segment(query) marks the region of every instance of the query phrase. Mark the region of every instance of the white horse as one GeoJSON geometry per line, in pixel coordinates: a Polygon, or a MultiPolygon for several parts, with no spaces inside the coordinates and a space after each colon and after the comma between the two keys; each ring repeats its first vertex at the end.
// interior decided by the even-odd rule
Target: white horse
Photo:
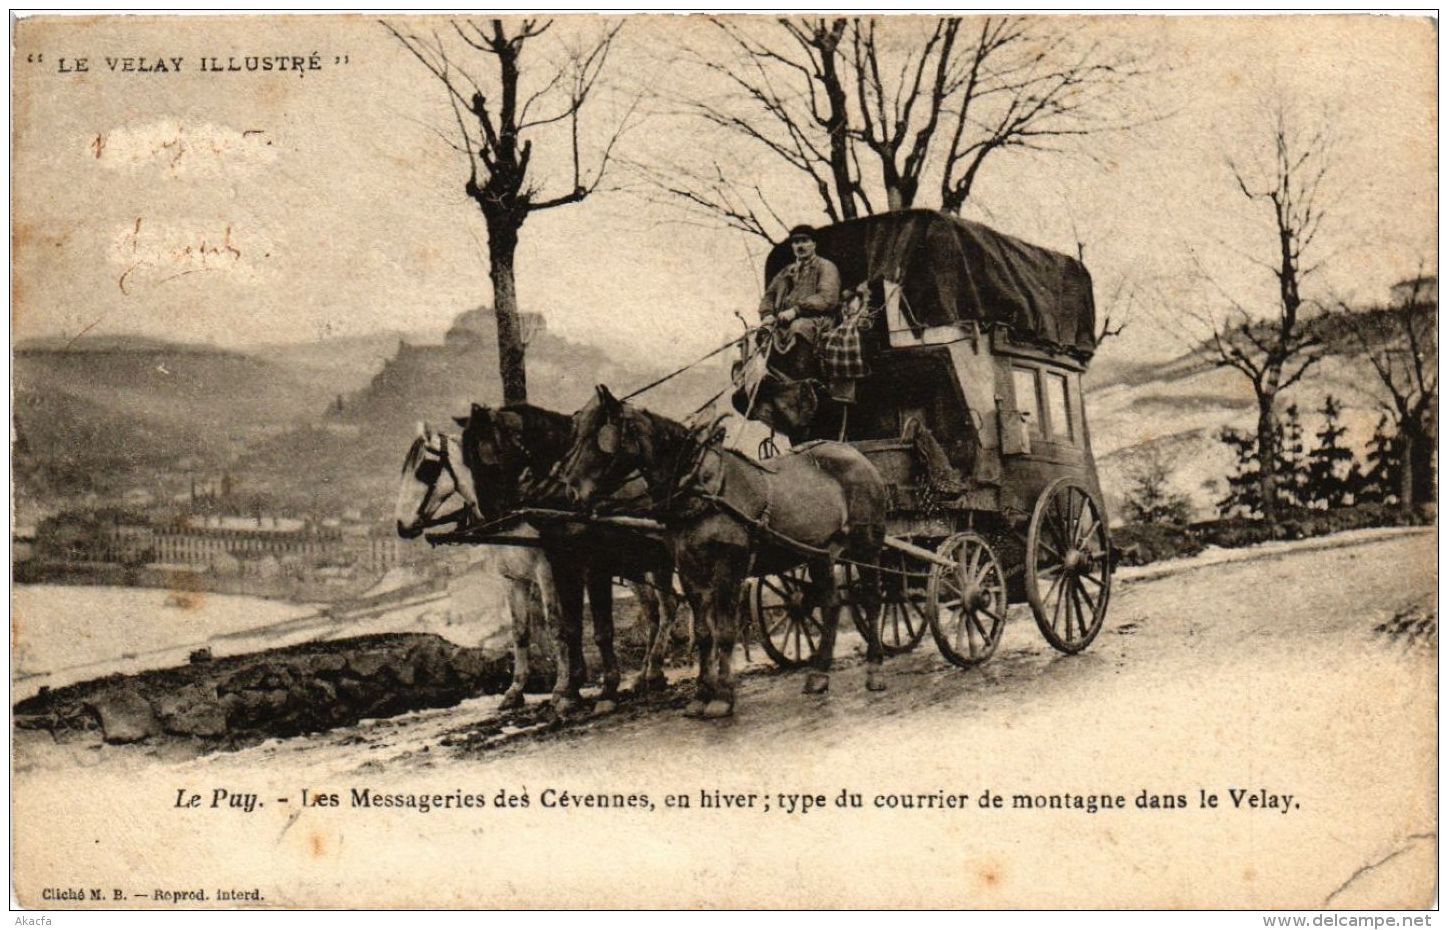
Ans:
{"type": "MultiPolygon", "coordinates": [[[[403,465],[395,512],[399,536],[414,540],[427,529],[448,526],[462,529],[483,521],[470,471],[464,466],[457,439],[421,423],[403,465]]],[[[524,686],[528,673],[530,636],[535,622],[541,620],[556,630],[559,619],[557,598],[551,567],[539,548],[500,547],[493,564],[506,581],[514,648],[513,679],[499,706],[507,710],[524,705],[524,686]]],[[[511,536],[537,538],[537,532],[525,525],[509,531],[511,536]]]]}

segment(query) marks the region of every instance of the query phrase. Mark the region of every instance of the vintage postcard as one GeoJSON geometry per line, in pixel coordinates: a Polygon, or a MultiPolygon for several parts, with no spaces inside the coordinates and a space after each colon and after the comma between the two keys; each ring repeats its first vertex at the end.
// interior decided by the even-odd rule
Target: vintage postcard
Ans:
{"type": "Polygon", "coordinates": [[[1438,24],[1432,16],[25,15],[11,20],[11,900],[30,909],[533,908],[1430,909],[1437,896],[1438,24]]]}

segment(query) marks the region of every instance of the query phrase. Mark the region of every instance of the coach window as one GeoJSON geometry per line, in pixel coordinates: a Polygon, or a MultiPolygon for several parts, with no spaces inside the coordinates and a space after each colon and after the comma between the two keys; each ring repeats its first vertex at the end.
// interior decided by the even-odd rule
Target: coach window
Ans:
{"type": "Polygon", "coordinates": [[[1031,436],[1043,436],[1043,430],[1037,373],[1034,368],[1014,367],[1013,372],[1017,411],[1028,419],[1031,436]]]}
{"type": "Polygon", "coordinates": [[[1067,379],[1064,375],[1051,372],[1047,374],[1047,401],[1051,432],[1054,437],[1069,440],[1074,439],[1074,425],[1071,419],[1067,379]]]}

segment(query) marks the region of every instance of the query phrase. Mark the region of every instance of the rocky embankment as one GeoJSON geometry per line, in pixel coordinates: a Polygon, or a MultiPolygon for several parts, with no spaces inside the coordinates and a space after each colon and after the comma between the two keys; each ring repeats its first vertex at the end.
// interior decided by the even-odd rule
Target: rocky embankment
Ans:
{"type": "MultiPolygon", "coordinates": [[[[512,656],[490,654],[481,649],[460,647],[432,634],[385,634],[309,643],[213,661],[204,650],[193,656],[190,665],[127,676],[115,675],[42,692],[14,706],[14,723],[21,729],[47,729],[59,739],[96,739],[111,743],[130,743],[168,737],[192,738],[224,748],[333,728],[421,709],[450,706],[474,695],[503,692],[511,680],[512,656]]],[[[546,691],[552,683],[535,671],[530,677],[529,690],[546,691]]]]}

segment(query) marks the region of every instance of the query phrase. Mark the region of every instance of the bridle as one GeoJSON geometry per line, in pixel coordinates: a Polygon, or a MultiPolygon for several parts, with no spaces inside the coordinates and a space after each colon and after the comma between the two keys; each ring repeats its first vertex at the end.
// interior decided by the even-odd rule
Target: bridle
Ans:
{"type": "Polygon", "coordinates": [[[436,475],[430,480],[421,479],[416,472],[427,460],[414,467],[414,478],[427,486],[417,512],[423,516],[418,525],[422,529],[454,524],[460,529],[464,527],[473,519],[481,516],[477,501],[467,492],[465,484],[454,467],[449,451],[450,437],[446,434],[438,433],[439,446],[434,449],[423,435],[416,438],[407,460],[409,464],[423,452],[434,456],[440,472],[446,472],[450,479],[451,488],[439,495],[436,475]],[[462,501],[455,509],[428,517],[428,513],[444,504],[455,495],[462,501]]]}
{"type": "MultiPolygon", "coordinates": [[[[638,426],[634,423],[628,408],[623,408],[616,417],[609,417],[590,437],[582,438],[565,460],[571,465],[580,452],[583,442],[592,443],[598,451],[607,457],[607,463],[597,478],[597,495],[611,495],[634,477],[643,473],[637,464],[628,464],[626,452],[638,457],[638,426]]],[[[655,497],[655,510],[660,518],[665,518],[682,500],[686,503],[699,495],[699,489],[693,486],[711,452],[723,458],[718,443],[712,440],[700,441],[686,436],[665,478],[665,494],[662,500],[655,497]]]]}

